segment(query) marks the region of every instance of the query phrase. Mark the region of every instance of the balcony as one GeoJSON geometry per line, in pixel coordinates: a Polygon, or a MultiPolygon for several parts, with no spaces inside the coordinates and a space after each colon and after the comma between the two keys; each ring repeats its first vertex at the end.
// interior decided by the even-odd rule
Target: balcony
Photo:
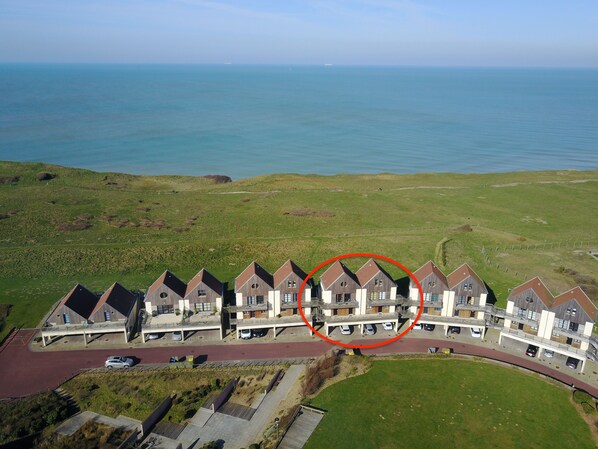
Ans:
{"type": "Polygon", "coordinates": [[[481,311],[486,312],[487,309],[486,306],[481,306],[478,304],[456,304],[455,309],[458,310],[477,311],[481,311]]]}
{"type": "MultiPolygon", "coordinates": [[[[291,309],[298,308],[298,303],[297,301],[293,301],[291,302],[282,302],[281,305],[281,310],[286,310],[291,309]]],[[[314,306],[313,302],[308,302],[302,301],[301,305],[303,309],[310,308],[314,306]]]]}
{"type": "Polygon", "coordinates": [[[359,306],[359,302],[355,300],[351,300],[353,301],[328,303],[322,302],[320,303],[320,307],[324,309],[330,309],[351,308],[358,308],[359,306]]]}
{"type": "Polygon", "coordinates": [[[581,332],[576,332],[568,329],[564,329],[555,327],[552,330],[553,335],[556,334],[556,335],[560,335],[568,337],[585,342],[590,342],[590,337],[585,336],[580,333],[581,332]]]}
{"type": "Polygon", "coordinates": [[[325,322],[328,323],[359,322],[365,323],[372,322],[377,323],[389,321],[394,321],[399,319],[398,313],[375,313],[377,314],[353,315],[340,315],[325,317],[325,322]]]}
{"type": "Polygon", "coordinates": [[[230,313],[242,312],[261,311],[267,311],[268,309],[268,305],[269,304],[266,303],[262,304],[257,304],[251,305],[247,304],[238,306],[231,305],[226,307],[226,310],[230,313]]]}
{"type": "Polygon", "coordinates": [[[373,300],[369,299],[365,302],[368,308],[372,307],[389,306],[395,305],[399,304],[401,300],[398,298],[390,298],[386,299],[377,299],[373,300]]]}
{"type": "Polygon", "coordinates": [[[509,329],[503,329],[502,334],[511,335],[525,341],[529,343],[535,343],[542,346],[559,351],[565,351],[582,357],[586,357],[586,352],[576,348],[574,348],[569,345],[558,343],[554,341],[542,338],[535,335],[528,334],[524,332],[519,330],[509,329]]]}
{"type": "MultiPolygon", "coordinates": [[[[305,324],[300,314],[291,316],[268,318],[253,318],[239,319],[235,320],[235,323],[230,324],[237,324],[238,328],[265,327],[269,327],[280,326],[284,327],[284,325],[305,325],[305,324]]],[[[305,315],[308,320],[310,320],[310,315],[305,315]]]]}
{"type": "Polygon", "coordinates": [[[114,321],[94,323],[72,324],[54,324],[45,323],[41,329],[43,334],[48,335],[53,335],[80,334],[122,332],[124,333],[127,321],[123,320],[114,321]]]}

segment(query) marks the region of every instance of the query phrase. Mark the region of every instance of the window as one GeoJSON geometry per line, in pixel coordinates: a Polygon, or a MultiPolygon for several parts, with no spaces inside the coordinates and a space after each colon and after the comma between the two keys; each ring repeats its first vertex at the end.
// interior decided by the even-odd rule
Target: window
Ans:
{"type": "Polygon", "coordinates": [[[380,292],[378,292],[378,299],[381,300],[385,300],[386,298],[386,292],[384,291],[380,292]]]}
{"type": "Polygon", "coordinates": [[[579,327],[578,323],[572,322],[571,322],[569,326],[569,330],[576,332],[578,331],[578,327],[579,327]]]}
{"type": "Polygon", "coordinates": [[[163,299],[168,297],[168,293],[164,292],[161,292],[159,295],[159,297],[163,299]]]}
{"type": "Polygon", "coordinates": [[[206,290],[202,289],[199,289],[198,292],[198,296],[201,297],[205,297],[206,295],[206,290]]]}
{"type": "Polygon", "coordinates": [[[425,302],[429,302],[431,299],[431,294],[429,293],[424,293],[424,300],[425,302]]]}
{"type": "Polygon", "coordinates": [[[109,311],[105,311],[104,314],[105,321],[111,321],[111,315],[109,311]]]}
{"type": "Polygon", "coordinates": [[[247,305],[254,305],[256,304],[254,296],[248,295],[247,298],[247,305]]]}
{"type": "Polygon", "coordinates": [[[464,283],[463,286],[464,290],[472,290],[472,288],[473,284],[471,283],[464,283]]]}
{"type": "Polygon", "coordinates": [[[288,303],[292,301],[292,295],[289,293],[285,293],[283,297],[283,303],[288,303]]]}
{"type": "Polygon", "coordinates": [[[69,314],[64,314],[63,317],[64,324],[69,324],[71,323],[70,316],[69,314]]]}
{"type": "Polygon", "coordinates": [[[335,302],[339,303],[343,301],[343,295],[341,294],[336,294],[335,297],[335,302]]]}
{"type": "Polygon", "coordinates": [[[431,294],[431,302],[438,302],[439,300],[439,294],[431,294]]]}
{"type": "Polygon", "coordinates": [[[375,286],[382,285],[382,280],[380,279],[375,278],[374,280],[374,284],[375,286]]]}
{"type": "Polygon", "coordinates": [[[568,315],[572,314],[571,313],[571,308],[567,308],[565,313],[568,315]]]}
{"type": "Polygon", "coordinates": [[[251,285],[251,288],[255,289],[259,287],[259,284],[255,283],[251,285]]]}
{"type": "Polygon", "coordinates": [[[344,302],[348,302],[351,301],[351,294],[349,293],[345,293],[344,296],[344,302]]]}
{"type": "Polygon", "coordinates": [[[571,312],[572,317],[573,316],[576,316],[577,312],[577,309],[575,308],[573,308],[571,312]]]}
{"type": "Polygon", "coordinates": [[[377,293],[375,292],[370,292],[370,299],[371,301],[375,301],[377,298],[377,293]]]}
{"type": "Polygon", "coordinates": [[[462,305],[464,305],[466,301],[466,297],[464,296],[458,296],[457,299],[457,304],[462,305]]]}
{"type": "Polygon", "coordinates": [[[433,287],[437,284],[436,283],[435,281],[430,281],[429,283],[428,281],[428,286],[433,287]]]}
{"type": "Polygon", "coordinates": [[[195,311],[198,312],[210,312],[212,309],[212,304],[208,302],[204,302],[206,303],[196,303],[195,306],[195,311]]]}
{"type": "Polygon", "coordinates": [[[527,313],[527,319],[533,320],[536,321],[537,319],[537,314],[536,312],[532,310],[528,310],[527,313]]]}
{"type": "Polygon", "coordinates": [[[526,316],[527,309],[524,309],[520,308],[518,309],[517,310],[517,316],[522,317],[526,316]]]}
{"type": "Polygon", "coordinates": [[[341,283],[340,281],[340,286],[343,287],[345,287],[347,285],[346,281],[342,281],[341,283]]]}
{"type": "Polygon", "coordinates": [[[288,283],[288,287],[295,287],[296,285],[296,281],[294,280],[289,280],[288,283]]]}
{"type": "Polygon", "coordinates": [[[256,298],[256,302],[259,306],[260,305],[264,304],[264,296],[262,295],[257,295],[256,298]]]}
{"type": "Polygon", "coordinates": [[[298,293],[292,293],[292,300],[293,302],[297,302],[298,300],[298,293]]]}
{"type": "Polygon", "coordinates": [[[174,313],[174,306],[172,305],[167,304],[165,305],[158,305],[157,308],[157,313],[159,314],[174,313]]]}

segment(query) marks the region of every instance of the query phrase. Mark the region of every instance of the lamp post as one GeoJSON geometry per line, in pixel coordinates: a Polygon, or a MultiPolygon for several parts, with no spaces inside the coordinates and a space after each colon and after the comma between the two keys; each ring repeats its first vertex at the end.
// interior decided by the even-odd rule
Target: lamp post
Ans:
{"type": "Polygon", "coordinates": [[[276,434],[276,440],[278,443],[279,435],[279,426],[280,418],[278,417],[275,418],[276,434]]]}

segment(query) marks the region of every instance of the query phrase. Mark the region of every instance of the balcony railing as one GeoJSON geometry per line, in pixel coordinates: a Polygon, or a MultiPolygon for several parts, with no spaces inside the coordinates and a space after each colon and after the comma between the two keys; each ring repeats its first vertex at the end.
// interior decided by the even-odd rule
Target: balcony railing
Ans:
{"type": "Polygon", "coordinates": [[[350,308],[355,308],[359,307],[359,305],[358,301],[354,300],[350,301],[344,302],[338,302],[326,303],[322,302],[320,303],[320,307],[324,309],[329,309],[350,308]]]}
{"type": "MultiPolygon", "coordinates": [[[[263,326],[275,326],[287,324],[291,324],[304,323],[301,315],[291,315],[293,316],[288,316],[268,318],[255,318],[237,319],[235,324],[240,327],[263,326]]],[[[309,322],[311,316],[306,315],[309,322]]]]}
{"type": "Polygon", "coordinates": [[[98,332],[103,331],[107,332],[112,331],[124,331],[127,323],[124,319],[117,321],[77,324],[53,324],[45,323],[43,327],[41,328],[42,332],[75,332],[79,331],[82,333],[86,331],[93,332],[98,332]]]}
{"type": "Polygon", "coordinates": [[[399,304],[401,300],[397,298],[389,298],[385,299],[368,299],[366,303],[367,307],[373,307],[388,306],[395,305],[399,304]]]}
{"type": "Polygon", "coordinates": [[[370,322],[377,322],[392,321],[400,319],[397,313],[377,313],[375,314],[351,315],[340,315],[325,317],[325,322],[330,323],[357,322],[361,322],[365,323],[370,322]]]}
{"type": "MultiPolygon", "coordinates": [[[[291,309],[298,308],[298,303],[297,301],[293,301],[291,302],[282,302],[281,305],[281,310],[286,310],[291,309]]],[[[302,301],[301,305],[303,309],[312,307],[315,305],[311,302],[308,302],[302,301]]]]}
{"type": "Polygon", "coordinates": [[[251,305],[247,304],[238,306],[232,305],[227,306],[226,309],[229,313],[243,312],[260,311],[267,311],[268,309],[268,305],[269,304],[265,303],[263,304],[259,304],[251,305]]]}
{"type": "Polygon", "coordinates": [[[590,337],[585,336],[579,332],[577,332],[567,329],[565,329],[554,327],[552,331],[553,333],[554,334],[566,336],[575,339],[585,342],[590,342],[590,337]]]}

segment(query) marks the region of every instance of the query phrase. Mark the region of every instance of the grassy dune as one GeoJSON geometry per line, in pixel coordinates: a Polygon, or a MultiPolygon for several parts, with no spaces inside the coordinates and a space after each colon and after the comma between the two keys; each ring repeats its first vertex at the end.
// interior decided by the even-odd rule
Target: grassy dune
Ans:
{"type": "MultiPolygon", "coordinates": [[[[292,174],[266,176],[219,184],[201,177],[160,176],[156,177],[106,173],[39,164],[0,162],[0,303],[14,304],[1,337],[10,325],[35,326],[52,305],[77,281],[101,291],[117,279],[130,289],[145,289],[166,267],[187,281],[204,265],[229,285],[253,258],[272,271],[290,257],[307,270],[328,257],[347,252],[375,252],[394,258],[414,270],[429,259],[436,259],[447,272],[468,261],[493,289],[499,303],[504,305],[508,289],[535,273],[541,273],[554,291],[574,285],[575,279],[569,274],[554,271],[561,265],[592,277],[598,262],[574,251],[598,246],[598,171],[527,172],[475,175],[454,174],[305,176],[292,174]],[[36,175],[43,171],[58,175],[50,181],[37,181],[36,175]],[[527,247],[510,250],[514,244],[527,247]]],[[[357,268],[359,260],[348,264],[357,268]]]]}

